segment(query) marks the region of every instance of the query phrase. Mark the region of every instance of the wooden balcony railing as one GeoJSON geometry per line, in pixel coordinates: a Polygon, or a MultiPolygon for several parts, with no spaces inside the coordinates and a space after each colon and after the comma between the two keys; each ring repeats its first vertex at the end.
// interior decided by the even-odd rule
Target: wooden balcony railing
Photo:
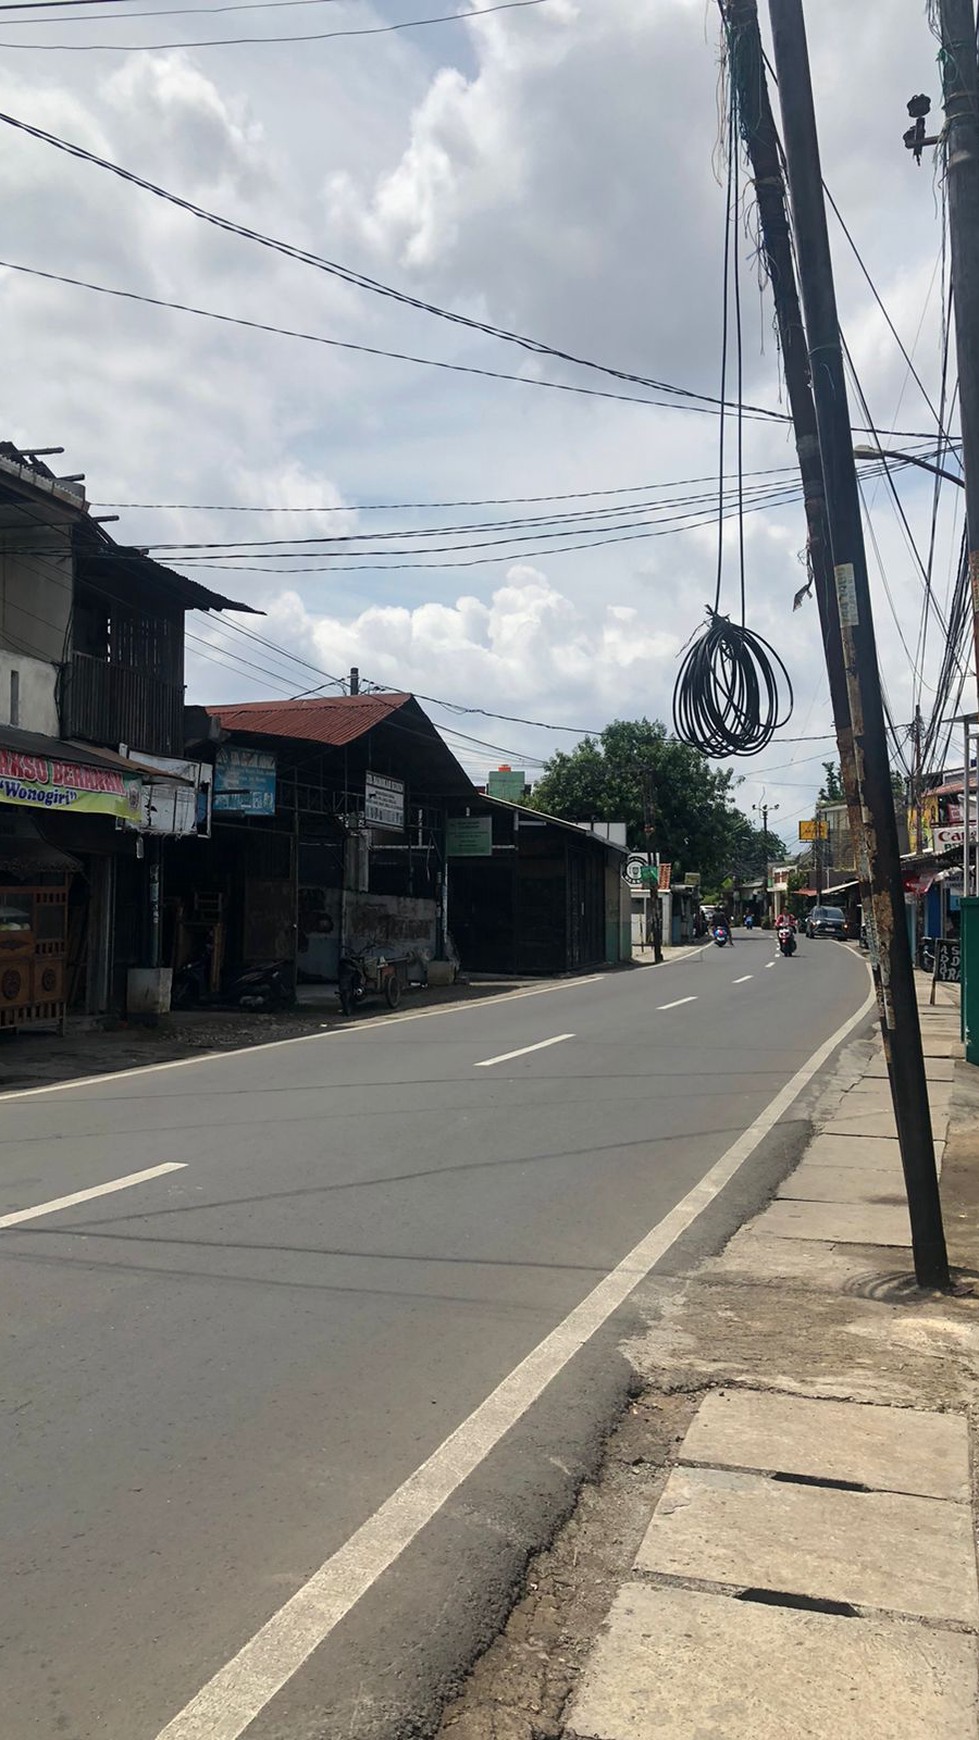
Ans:
{"type": "Polygon", "coordinates": [[[183,688],[134,668],[113,664],[85,654],[74,653],[65,669],[62,702],[62,728],[65,736],[116,748],[122,743],[151,754],[179,757],[183,750],[183,688]]]}

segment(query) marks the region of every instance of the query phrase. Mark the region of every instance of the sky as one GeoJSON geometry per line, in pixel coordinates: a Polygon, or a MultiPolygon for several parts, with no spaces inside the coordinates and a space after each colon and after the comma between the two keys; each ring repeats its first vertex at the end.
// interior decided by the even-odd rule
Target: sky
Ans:
{"type": "MultiPolygon", "coordinates": [[[[266,615],[188,618],[188,699],[209,702],[308,692],[358,666],[364,680],[416,692],[476,778],[503,762],[536,773],[547,756],[619,717],[669,718],[679,656],[714,597],[719,417],[683,398],[657,409],[648,390],[472,330],[227,233],[102,170],[4,125],[0,146],[0,348],[4,396],[0,435],[23,447],[63,445],[65,472],[85,472],[94,512],[120,515],[112,533],[266,615]],[[262,332],[30,276],[24,267],[334,340],[336,345],[262,332]],[[521,377],[508,382],[335,347],[368,347],[521,377]],[[542,514],[534,527],[496,524],[542,514]]],[[[719,397],[726,209],[720,28],[715,0],[549,0],[488,11],[489,0],[290,0],[238,6],[202,0],[107,0],[97,5],[0,12],[0,110],[110,160],[197,205],[437,306],[605,366],[719,397]]],[[[901,143],[912,93],[941,94],[925,0],[895,7],[811,0],[806,9],[825,179],[925,389],[915,383],[847,241],[831,227],[842,325],[876,426],[912,434],[926,452],[941,388],[944,202],[934,164],[915,165],[901,143]]],[[[782,493],[745,517],[747,624],[777,647],[795,689],[792,716],[763,755],[734,762],[739,808],[769,804],[769,826],[794,847],[834,745],[815,605],[791,606],[805,580],[803,507],[792,495],[794,447],[782,423],[744,422],[745,487],[782,493]]],[[[918,699],[927,718],[943,641],[937,622],[919,636],[934,490],[921,470],[895,479],[907,530],[884,483],[868,482],[869,559],[884,686],[902,739],[918,699]]],[[[770,295],[761,282],[749,192],[734,230],[741,279],[745,401],[785,411],[770,295]]],[[[932,576],[941,609],[960,536],[961,490],[947,488],[938,505],[932,576]]],[[[737,534],[733,518],[723,535],[722,608],[738,612],[737,534]]],[[[727,420],[727,471],[734,466],[735,422],[727,420]]]]}

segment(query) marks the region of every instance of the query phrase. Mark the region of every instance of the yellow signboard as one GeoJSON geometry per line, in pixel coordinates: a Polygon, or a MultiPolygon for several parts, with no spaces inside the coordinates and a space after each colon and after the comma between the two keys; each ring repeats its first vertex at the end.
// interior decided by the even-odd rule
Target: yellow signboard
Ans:
{"type": "Polygon", "coordinates": [[[800,821],[799,826],[799,841],[813,841],[817,839],[827,839],[829,833],[828,824],[824,821],[812,819],[800,821]]]}

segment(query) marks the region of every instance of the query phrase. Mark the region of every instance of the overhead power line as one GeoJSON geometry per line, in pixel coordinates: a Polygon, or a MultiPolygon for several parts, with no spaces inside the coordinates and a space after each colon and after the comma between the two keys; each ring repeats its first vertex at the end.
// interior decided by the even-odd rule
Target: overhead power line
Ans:
{"type": "Polygon", "coordinates": [[[270,47],[275,43],[300,42],[326,42],[343,37],[389,37],[395,30],[422,30],[426,24],[453,24],[489,16],[490,12],[520,12],[533,5],[549,5],[549,0],[492,0],[492,5],[484,5],[476,12],[441,12],[435,17],[404,17],[394,24],[354,24],[343,30],[315,30],[291,37],[217,37],[179,42],[11,42],[3,37],[3,49],[27,49],[34,54],[158,54],[164,49],[232,49],[245,42],[270,47]]]}
{"type": "MultiPolygon", "coordinates": [[[[139,188],[214,227],[332,276],[343,282],[459,326],[514,345],[534,355],[554,357],[573,366],[587,368],[616,380],[642,386],[651,390],[713,406],[720,406],[717,397],[586,359],[553,345],[433,304],[304,248],[275,238],[202,207],[81,146],[1,111],[0,122],[22,133],[139,188]]],[[[789,419],[781,412],[747,404],[745,411],[781,424],[789,419]]]]}
{"type": "MultiPolygon", "coordinates": [[[[0,268],[123,300],[192,315],[224,324],[316,344],[330,348],[434,368],[447,372],[515,383],[564,393],[675,410],[717,415],[714,405],[685,402],[681,399],[658,400],[570,383],[553,382],[534,376],[523,376],[334,338],[211,310],[173,300],[107,286],[0,259],[0,268]]],[[[771,413],[749,413],[753,420],[771,420],[771,413]]]]}
{"type": "Polygon", "coordinates": [[[323,32],[197,40],[150,43],[28,43],[3,40],[4,49],[75,53],[121,53],[158,52],[167,50],[212,48],[220,46],[294,44],[346,38],[362,38],[452,22],[477,20],[489,14],[523,9],[549,3],[551,0],[492,0],[492,3],[469,12],[445,14],[424,18],[403,20],[382,25],[351,27],[323,32]]]}
{"type": "MultiPolygon", "coordinates": [[[[697,484],[716,484],[716,477],[711,474],[677,480],[562,493],[511,497],[471,498],[436,501],[377,502],[298,506],[274,504],[258,505],[166,502],[129,502],[92,500],[92,506],[159,511],[179,510],[223,513],[276,514],[281,513],[294,514],[359,513],[499,506],[514,506],[597,498],[685,487],[697,484]]],[[[746,477],[795,476],[798,467],[786,466],[744,473],[746,477]]]]}
{"type": "MultiPolygon", "coordinates": [[[[284,327],[152,295],[104,285],[76,277],[0,259],[0,269],[138,304],[183,313],[228,325],[341,350],[438,369],[446,372],[508,382],[586,397],[717,416],[720,403],[705,397],[704,403],[684,398],[684,389],[661,386],[671,397],[659,400],[578,385],[436,359],[284,327]]],[[[747,405],[742,414],[751,421],[790,422],[786,414],[747,405]]],[[[934,438],[921,431],[882,430],[872,431],[893,440],[930,441],[934,438]]],[[[854,425],[854,433],[871,433],[870,427],[854,425]]],[[[561,357],[563,353],[542,350],[538,353],[561,357]]],[[[602,365],[582,363],[586,367],[601,369],[602,365]]]]}
{"type": "MultiPolygon", "coordinates": [[[[515,715],[433,696],[412,688],[415,699],[436,706],[459,717],[477,717],[581,737],[601,737],[601,727],[585,727],[515,715]]],[[[314,698],[325,687],[345,687],[344,680],[323,670],[304,657],[271,640],[228,620],[212,623],[209,618],[208,625],[212,631],[233,632],[259,643],[271,653],[324,677],[326,681],[316,689],[303,691],[302,698],[314,698]]],[[[776,741],[787,744],[829,742],[833,736],[832,731],[798,736],[779,736],[776,741]]],[[[480,747],[507,754],[512,752],[500,746],[473,738],[465,738],[464,734],[447,725],[439,728],[480,747]]],[[[214,652],[225,651],[228,658],[233,661],[238,657],[233,648],[223,648],[220,643],[193,638],[198,643],[214,652]]],[[[260,666],[247,660],[243,663],[253,669],[263,670],[280,682],[284,681],[285,672],[260,666]]],[[[373,683],[362,674],[362,680],[379,693],[391,692],[388,685],[373,683]]]]}
{"type": "Polygon", "coordinates": [[[121,0],[4,0],[0,7],[0,13],[15,12],[48,12],[110,4],[110,10],[100,14],[83,13],[80,17],[32,18],[25,21],[32,24],[66,24],[108,21],[116,10],[126,20],[148,17],[196,16],[245,11],[303,7],[313,5],[344,3],[344,0],[238,0],[232,4],[166,8],[147,11],[122,11],[121,0]]]}

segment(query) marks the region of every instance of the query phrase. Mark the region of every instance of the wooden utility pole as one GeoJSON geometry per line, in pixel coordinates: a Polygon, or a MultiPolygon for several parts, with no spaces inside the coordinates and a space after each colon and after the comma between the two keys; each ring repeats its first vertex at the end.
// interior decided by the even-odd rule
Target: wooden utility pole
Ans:
{"type": "Polygon", "coordinates": [[[879,962],[882,1028],[909,1207],[915,1274],[921,1286],[948,1288],[949,1276],[900,863],[899,848],[844,369],[827,224],[802,0],[769,0],[788,178],[821,459],[862,825],[858,840],[870,897],[867,919],[879,962]]]}
{"type": "Polygon", "coordinates": [[[944,142],[961,426],[965,480],[969,574],[972,599],[977,676],[979,681],[979,73],[974,0],[940,0],[939,9],[945,131],[944,142]]]}

